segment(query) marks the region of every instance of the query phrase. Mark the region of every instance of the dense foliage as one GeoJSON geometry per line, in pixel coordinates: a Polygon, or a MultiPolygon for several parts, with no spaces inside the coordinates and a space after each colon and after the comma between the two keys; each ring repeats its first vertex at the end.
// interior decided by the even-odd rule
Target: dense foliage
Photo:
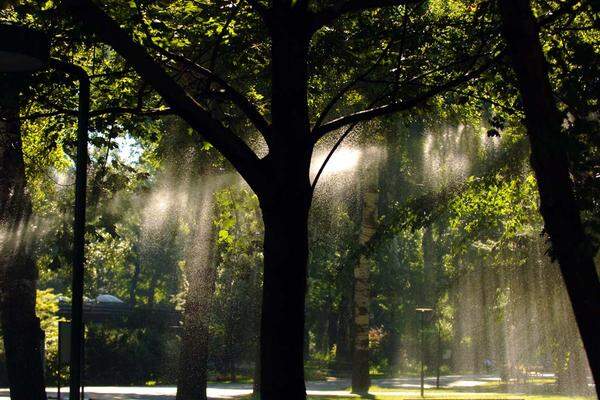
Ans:
{"type": "MultiPolygon", "coordinates": [[[[432,97],[413,110],[355,126],[319,180],[310,215],[309,289],[306,304],[305,356],[309,378],[349,374],[353,335],[353,268],[361,254],[370,257],[370,350],[372,374],[416,373],[420,355],[417,305],[435,308],[426,325],[426,368],[448,373],[497,371],[505,379],[518,379],[527,367],[556,373],[559,388],[572,392],[583,388],[588,368],[559,272],[549,257],[539,212],[535,178],[528,166],[518,93],[510,85],[515,79],[507,65],[494,1],[430,1],[348,15],[316,32],[310,47],[308,106],[315,129],[344,114],[417,96],[432,97]],[[378,228],[368,246],[358,245],[367,164],[378,168],[378,228]]],[[[59,5],[50,0],[44,3],[23,1],[0,11],[0,19],[43,29],[52,39],[53,56],[82,65],[93,79],[85,295],[90,299],[110,293],[138,310],[163,309],[183,315],[186,299],[199,264],[211,267],[211,310],[200,316],[209,326],[208,364],[212,380],[252,379],[258,351],[261,302],[263,226],[258,199],[217,151],[178,119],[146,82],[113,50],[65,16],[59,5]]],[[[225,94],[233,87],[268,117],[271,96],[269,82],[271,44],[250,1],[133,1],[102,1],[104,8],[211,112],[231,127],[262,157],[268,150],[249,120],[225,94]],[[197,65],[207,65],[219,78],[209,75],[197,65]]],[[[32,77],[22,94],[23,139],[28,189],[34,205],[33,236],[39,277],[38,310],[46,336],[48,377],[56,377],[58,303],[70,295],[71,228],[74,172],[76,89],[62,74],[45,70],[32,77]]],[[[552,70],[551,77],[563,117],[577,197],[596,251],[600,235],[598,111],[600,88],[600,56],[597,7],[593,2],[535,1],[543,42],[552,70]]],[[[180,344],[180,325],[131,319],[123,323],[87,324],[86,382],[96,384],[175,383],[180,344]]],[[[324,132],[312,160],[322,161],[341,131],[324,132]]],[[[330,2],[314,1],[310,4],[316,11],[330,2]]]]}

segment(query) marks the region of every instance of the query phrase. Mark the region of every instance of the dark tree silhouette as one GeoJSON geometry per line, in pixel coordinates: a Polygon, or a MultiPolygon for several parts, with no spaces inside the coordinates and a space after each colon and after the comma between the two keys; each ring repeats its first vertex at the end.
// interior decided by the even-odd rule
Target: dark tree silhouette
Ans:
{"type": "Polygon", "coordinates": [[[11,400],[46,400],[44,377],[42,344],[44,335],[35,311],[37,279],[37,269],[32,254],[28,225],[31,212],[31,201],[27,192],[19,118],[19,84],[21,77],[15,75],[0,77],[0,273],[0,312],[11,400]]]}

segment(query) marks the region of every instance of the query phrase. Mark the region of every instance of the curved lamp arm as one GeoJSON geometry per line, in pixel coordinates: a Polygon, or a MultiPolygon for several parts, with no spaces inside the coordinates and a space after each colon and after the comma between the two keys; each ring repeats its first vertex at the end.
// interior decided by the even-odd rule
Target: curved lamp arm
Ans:
{"type": "Polygon", "coordinates": [[[88,137],[90,98],[90,79],[84,69],[76,65],[51,58],[48,66],[66,73],[79,81],[78,123],[77,138],[76,167],[74,219],[73,231],[74,233],[73,252],[71,326],[72,332],[71,339],[70,368],[70,392],[69,399],[80,400],[81,392],[80,393],[82,370],[84,334],[83,315],[83,299],[85,252],[86,199],[87,183],[87,171],[88,151],[87,147],[88,137]]]}

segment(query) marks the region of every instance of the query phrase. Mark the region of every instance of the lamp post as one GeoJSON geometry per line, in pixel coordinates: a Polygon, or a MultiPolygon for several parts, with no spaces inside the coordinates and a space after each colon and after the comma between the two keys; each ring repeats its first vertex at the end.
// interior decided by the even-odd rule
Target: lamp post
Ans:
{"type": "Polygon", "coordinates": [[[31,73],[46,67],[51,67],[68,74],[79,81],[79,99],[76,166],[75,198],[73,232],[74,230],[73,249],[72,295],[72,310],[71,321],[72,327],[70,369],[70,400],[77,400],[81,399],[81,373],[83,342],[83,290],[84,268],[85,222],[86,199],[87,163],[88,154],[87,150],[89,111],[89,78],[86,73],[81,67],[60,61],[50,59],[48,40],[43,33],[15,25],[0,24],[0,72],[17,73],[31,73]]]}
{"type": "Polygon", "coordinates": [[[436,324],[437,330],[437,346],[436,367],[436,389],[440,389],[440,382],[441,356],[441,346],[442,344],[441,339],[441,335],[440,318],[438,314],[438,320],[436,324]]]}
{"type": "Polygon", "coordinates": [[[420,386],[420,391],[421,397],[424,397],[424,317],[425,313],[431,312],[434,310],[429,307],[418,307],[414,310],[420,314],[420,347],[421,363],[420,386]]]}

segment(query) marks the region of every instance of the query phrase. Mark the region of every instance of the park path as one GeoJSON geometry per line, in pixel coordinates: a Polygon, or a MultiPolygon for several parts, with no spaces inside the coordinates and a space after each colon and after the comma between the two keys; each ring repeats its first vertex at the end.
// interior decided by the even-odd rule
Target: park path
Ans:
{"type": "MultiPolygon", "coordinates": [[[[143,387],[109,386],[94,386],[86,388],[85,398],[92,400],[174,400],[176,392],[176,386],[147,386],[143,387]]],[[[401,377],[400,378],[374,379],[372,384],[387,390],[384,391],[372,391],[373,395],[405,396],[412,397],[415,389],[419,387],[419,377],[401,377]]],[[[345,397],[352,396],[348,389],[350,385],[349,379],[330,379],[326,381],[313,381],[307,382],[307,393],[314,396],[345,397]]],[[[499,377],[488,375],[450,375],[441,377],[440,381],[441,387],[452,388],[472,388],[483,385],[491,381],[498,381],[499,377]]],[[[227,384],[209,384],[207,392],[209,399],[233,399],[252,393],[252,388],[250,384],[241,384],[229,383],[227,384]]],[[[0,389],[0,400],[9,400],[8,389],[0,389]]],[[[435,378],[427,378],[425,388],[435,387],[435,378]]],[[[49,398],[56,398],[56,388],[48,388],[49,398]]],[[[63,393],[62,399],[68,400],[68,396],[63,393]]],[[[68,391],[68,388],[62,389],[68,391]]]]}

